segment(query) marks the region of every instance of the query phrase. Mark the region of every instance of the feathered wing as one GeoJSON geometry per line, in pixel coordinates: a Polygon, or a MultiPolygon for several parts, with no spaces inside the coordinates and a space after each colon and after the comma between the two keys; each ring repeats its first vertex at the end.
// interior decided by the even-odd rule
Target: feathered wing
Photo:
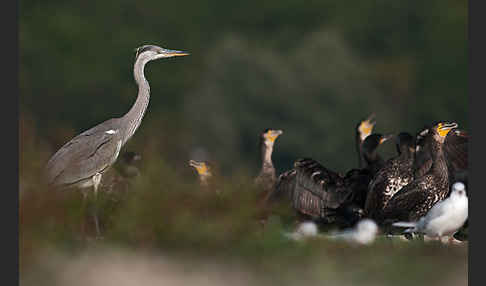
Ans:
{"type": "Polygon", "coordinates": [[[402,220],[406,221],[410,220],[410,214],[416,206],[421,205],[427,201],[429,193],[425,192],[418,187],[419,181],[413,181],[413,182],[404,187],[393,196],[388,202],[383,210],[384,217],[387,219],[398,220],[402,220]]]}
{"type": "Polygon", "coordinates": [[[295,185],[295,178],[296,172],[294,169],[290,169],[279,175],[276,182],[275,187],[271,193],[270,193],[266,199],[267,202],[271,203],[285,198],[291,200],[295,185]]]}
{"type": "Polygon", "coordinates": [[[452,130],[447,136],[444,143],[444,154],[449,165],[452,167],[453,171],[459,171],[466,170],[468,165],[468,144],[469,138],[468,134],[464,131],[460,130],[452,130]]]}
{"type": "Polygon", "coordinates": [[[293,205],[295,209],[302,213],[317,217],[325,216],[326,209],[337,209],[350,196],[350,192],[344,186],[340,175],[323,167],[320,163],[312,159],[301,159],[295,162],[296,178],[293,194],[293,205]]]}
{"type": "Polygon", "coordinates": [[[54,154],[47,164],[46,169],[49,184],[60,185],[72,184],[84,179],[90,178],[97,173],[101,172],[113,163],[121,147],[121,135],[118,129],[110,129],[112,125],[107,125],[103,124],[104,126],[99,125],[80,134],[67,143],[54,154]],[[114,131],[106,133],[110,130],[114,131]]]}

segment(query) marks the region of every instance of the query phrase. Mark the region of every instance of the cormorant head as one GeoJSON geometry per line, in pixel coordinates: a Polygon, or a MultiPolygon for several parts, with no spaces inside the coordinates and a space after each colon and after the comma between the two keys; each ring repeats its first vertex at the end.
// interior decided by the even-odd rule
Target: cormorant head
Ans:
{"type": "Polygon", "coordinates": [[[400,155],[403,152],[407,152],[411,154],[415,153],[415,139],[412,135],[407,132],[400,132],[396,138],[396,143],[397,151],[400,155]]]}
{"type": "Polygon", "coordinates": [[[201,179],[206,178],[212,176],[210,163],[206,161],[200,161],[190,160],[189,162],[189,166],[191,166],[195,168],[198,173],[198,174],[201,179]]]}
{"type": "Polygon", "coordinates": [[[284,132],[281,130],[276,130],[269,128],[267,128],[262,132],[260,136],[262,143],[263,143],[267,146],[272,146],[277,138],[284,132]]]}
{"type": "Polygon", "coordinates": [[[395,135],[390,134],[388,135],[384,135],[377,133],[375,133],[368,136],[363,143],[363,149],[367,154],[371,153],[376,150],[377,147],[388,140],[394,136],[395,135]]]}
{"type": "Polygon", "coordinates": [[[185,56],[190,54],[188,53],[183,51],[171,50],[159,47],[160,46],[150,45],[144,45],[137,48],[136,49],[136,55],[135,59],[145,59],[148,61],[157,59],[161,58],[165,58],[179,56],[185,56]]]}
{"type": "Polygon", "coordinates": [[[374,121],[375,115],[373,112],[368,118],[359,122],[356,129],[359,135],[361,142],[363,142],[366,138],[368,136],[371,134],[376,123],[375,119],[374,121]]]}
{"type": "Polygon", "coordinates": [[[458,124],[454,122],[450,122],[442,121],[436,124],[430,129],[433,133],[434,134],[434,138],[441,143],[443,143],[448,133],[453,129],[458,127],[458,124]]]}

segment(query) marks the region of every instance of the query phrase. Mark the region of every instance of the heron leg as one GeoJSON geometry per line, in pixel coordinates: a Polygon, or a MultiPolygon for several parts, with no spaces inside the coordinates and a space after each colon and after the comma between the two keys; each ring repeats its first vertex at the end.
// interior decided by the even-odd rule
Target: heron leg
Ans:
{"type": "Polygon", "coordinates": [[[99,185],[101,181],[101,173],[96,173],[92,178],[93,182],[95,207],[94,210],[93,216],[96,229],[97,237],[101,237],[101,233],[100,228],[98,216],[98,210],[97,193],[99,185]]]}

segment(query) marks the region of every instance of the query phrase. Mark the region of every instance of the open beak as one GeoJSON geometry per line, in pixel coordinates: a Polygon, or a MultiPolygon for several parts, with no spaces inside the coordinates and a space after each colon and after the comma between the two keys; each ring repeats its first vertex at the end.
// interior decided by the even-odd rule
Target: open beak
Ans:
{"type": "Polygon", "coordinates": [[[458,126],[458,124],[454,122],[452,123],[444,123],[441,127],[442,130],[451,130],[449,129],[457,128],[458,126]]]}
{"type": "Polygon", "coordinates": [[[198,168],[200,165],[201,164],[193,160],[189,160],[189,166],[191,166],[195,168],[198,168]]]}
{"type": "Polygon", "coordinates": [[[370,124],[372,126],[374,126],[376,124],[375,117],[376,117],[375,113],[371,113],[373,114],[370,114],[368,118],[365,121],[369,122],[367,123],[370,124]]]}
{"type": "Polygon", "coordinates": [[[175,50],[163,49],[162,50],[160,53],[166,55],[168,57],[180,56],[184,56],[191,55],[188,52],[175,50]]]}

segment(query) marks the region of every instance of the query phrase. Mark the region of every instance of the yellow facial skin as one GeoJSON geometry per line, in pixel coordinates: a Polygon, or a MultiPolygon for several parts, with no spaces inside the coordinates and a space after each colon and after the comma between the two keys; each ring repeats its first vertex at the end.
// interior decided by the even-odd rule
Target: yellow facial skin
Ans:
{"type": "Polygon", "coordinates": [[[202,162],[197,162],[193,160],[190,160],[189,163],[189,165],[195,168],[199,175],[207,175],[210,173],[210,169],[208,165],[206,163],[202,162]]]}
{"type": "Polygon", "coordinates": [[[273,143],[282,133],[282,131],[280,130],[268,130],[264,135],[264,137],[268,140],[273,143]]]}
{"type": "Polygon", "coordinates": [[[374,126],[375,125],[368,120],[363,120],[365,121],[362,121],[358,129],[360,133],[361,137],[362,141],[363,140],[372,133],[374,126]]]}
{"type": "Polygon", "coordinates": [[[440,137],[446,137],[449,132],[454,128],[457,127],[457,123],[456,126],[449,126],[451,125],[444,126],[444,124],[443,123],[439,123],[437,126],[436,130],[440,137]]]}
{"type": "Polygon", "coordinates": [[[206,164],[205,163],[201,163],[201,165],[197,167],[196,168],[197,172],[202,175],[203,175],[207,174],[209,169],[208,168],[206,164]]]}

